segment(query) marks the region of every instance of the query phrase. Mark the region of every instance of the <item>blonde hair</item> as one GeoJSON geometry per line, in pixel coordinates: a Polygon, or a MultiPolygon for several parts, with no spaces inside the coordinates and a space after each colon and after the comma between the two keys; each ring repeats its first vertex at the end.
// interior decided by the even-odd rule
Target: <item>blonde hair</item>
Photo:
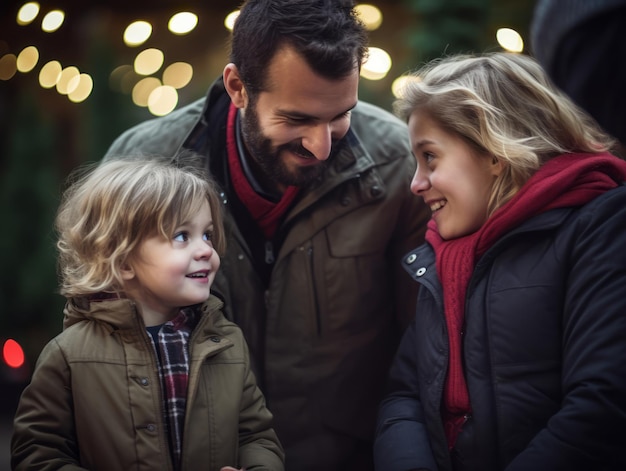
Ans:
{"type": "Polygon", "coordinates": [[[407,121],[414,111],[425,112],[445,130],[463,139],[478,155],[497,159],[504,163],[504,170],[494,183],[488,210],[490,214],[510,199],[542,164],[555,156],[566,153],[593,153],[610,150],[616,142],[601,129],[595,121],[569,98],[555,87],[536,60],[527,55],[500,52],[480,55],[459,55],[433,60],[409,76],[398,100],[394,104],[394,110],[399,117],[407,121]]]}
{"type": "Polygon", "coordinates": [[[213,183],[200,170],[177,167],[173,164],[156,158],[149,159],[117,160],[106,161],[97,166],[84,166],[70,176],[71,184],[65,193],[57,214],[56,227],[58,233],[59,269],[61,280],[61,294],[67,297],[83,296],[100,292],[120,292],[122,285],[121,269],[135,254],[135,250],[144,239],[158,235],[171,238],[176,227],[193,216],[206,201],[210,206],[214,227],[212,239],[213,246],[219,254],[225,249],[225,240],[218,193],[213,183]]]}

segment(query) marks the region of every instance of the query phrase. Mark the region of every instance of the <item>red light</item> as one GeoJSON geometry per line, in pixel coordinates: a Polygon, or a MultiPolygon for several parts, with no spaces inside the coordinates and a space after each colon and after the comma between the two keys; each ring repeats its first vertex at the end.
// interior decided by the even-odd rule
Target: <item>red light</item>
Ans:
{"type": "Polygon", "coordinates": [[[17,368],[21,367],[24,363],[25,358],[23,350],[19,343],[12,339],[7,339],[3,346],[3,356],[5,363],[9,366],[13,368],[17,368]]]}

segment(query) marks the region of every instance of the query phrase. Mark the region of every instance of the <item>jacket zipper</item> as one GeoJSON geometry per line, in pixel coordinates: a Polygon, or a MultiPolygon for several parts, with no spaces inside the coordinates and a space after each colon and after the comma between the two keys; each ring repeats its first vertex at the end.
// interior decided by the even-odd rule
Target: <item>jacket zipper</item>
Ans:
{"type": "Polygon", "coordinates": [[[272,242],[268,240],[268,241],[265,242],[265,263],[268,264],[273,264],[275,261],[273,246],[272,242]]]}
{"type": "Polygon", "coordinates": [[[307,254],[309,261],[310,272],[311,278],[311,283],[313,291],[313,298],[314,312],[316,323],[317,333],[320,337],[322,333],[322,322],[318,304],[316,279],[315,274],[315,267],[313,253],[313,247],[309,247],[307,250],[307,254]]]}

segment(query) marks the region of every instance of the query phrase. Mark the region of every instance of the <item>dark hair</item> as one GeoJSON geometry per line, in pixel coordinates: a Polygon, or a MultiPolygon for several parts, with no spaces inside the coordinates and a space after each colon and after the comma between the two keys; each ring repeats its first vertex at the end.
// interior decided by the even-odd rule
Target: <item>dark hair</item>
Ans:
{"type": "Polygon", "coordinates": [[[249,93],[257,93],[264,90],[267,69],[271,60],[281,47],[289,45],[305,58],[310,67],[317,73],[327,78],[336,79],[345,77],[361,65],[367,51],[367,31],[357,16],[352,0],[249,0],[244,3],[236,20],[231,41],[231,52],[230,61],[236,65],[241,78],[249,93]]]}

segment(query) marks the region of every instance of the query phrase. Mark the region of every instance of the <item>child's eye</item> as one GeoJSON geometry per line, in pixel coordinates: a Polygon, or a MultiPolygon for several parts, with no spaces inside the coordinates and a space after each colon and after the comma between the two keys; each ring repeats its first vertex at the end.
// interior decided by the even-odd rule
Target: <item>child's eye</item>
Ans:
{"type": "Polygon", "coordinates": [[[210,231],[208,231],[203,234],[203,240],[207,241],[211,241],[213,237],[213,233],[210,231]]]}
{"type": "Polygon", "coordinates": [[[423,155],[426,162],[429,163],[435,158],[434,154],[433,154],[430,152],[424,152],[424,154],[423,155]]]}
{"type": "Polygon", "coordinates": [[[181,232],[174,235],[173,239],[178,242],[186,242],[188,239],[188,234],[185,232],[181,232]]]}

